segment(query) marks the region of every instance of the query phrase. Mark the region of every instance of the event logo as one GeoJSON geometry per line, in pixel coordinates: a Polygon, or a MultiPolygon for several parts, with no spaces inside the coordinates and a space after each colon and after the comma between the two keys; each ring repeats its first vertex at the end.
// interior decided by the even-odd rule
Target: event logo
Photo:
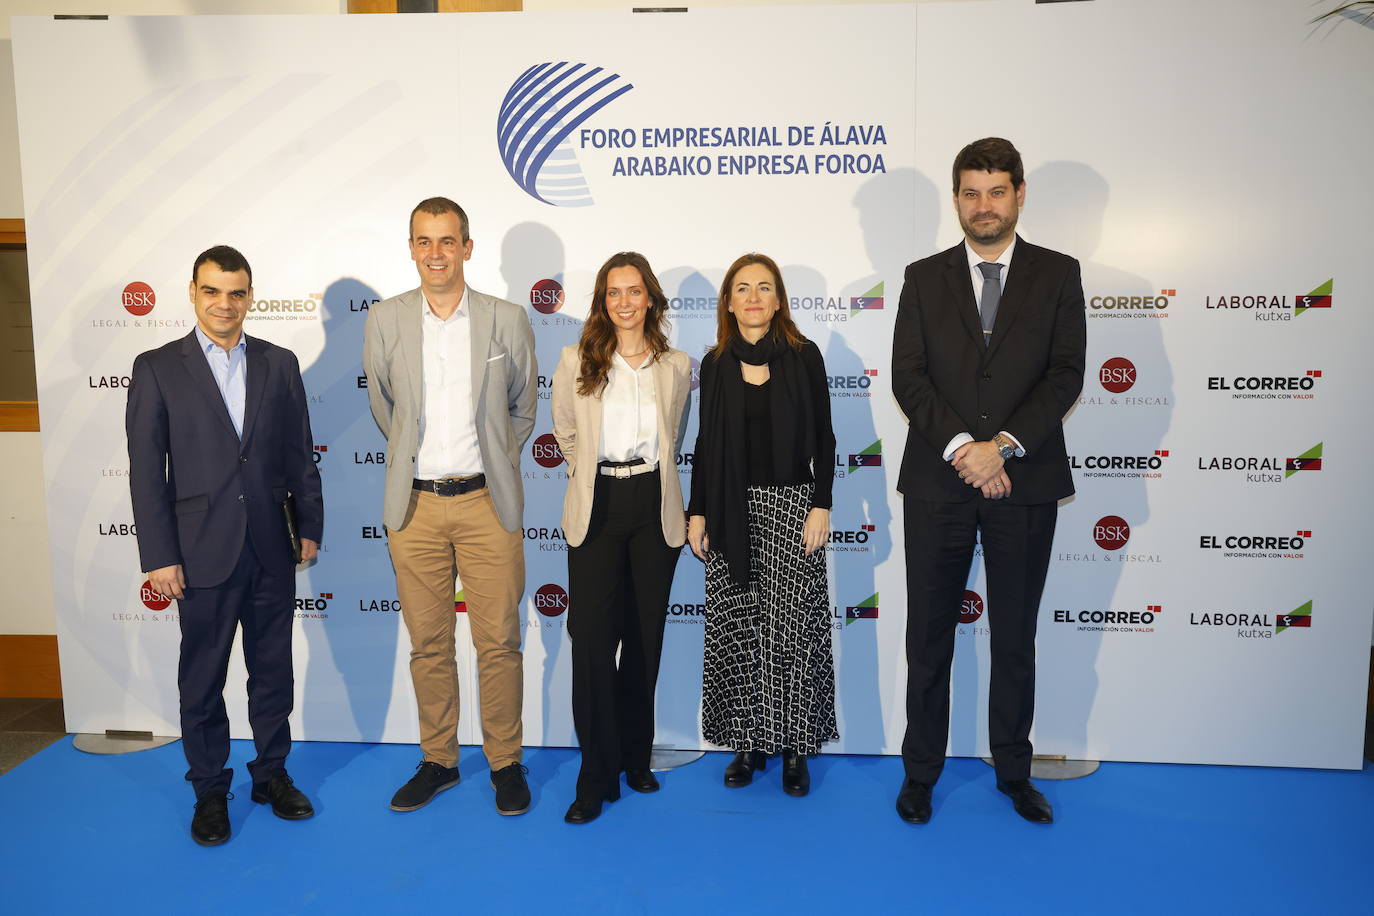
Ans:
{"type": "Polygon", "coordinates": [[[536,438],[531,447],[531,454],[537,464],[546,469],[554,469],[564,462],[564,457],[556,439],[552,433],[544,433],[536,438]]]}
{"type": "Polygon", "coordinates": [[[1221,555],[1226,558],[1299,559],[1303,559],[1307,539],[1312,537],[1312,530],[1297,530],[1294,536],[1277,536],[1246,534],[1240,535],[1200,535],[1199,549],[1223,551],[1221,555]]]}
{"type": "Polygon", "coordinates": [[[398,598],[364,599],[359,598],[358,603],[358,611],[366,613],[399,613],[403,609],[398,598]]]}
{"type": "Polygon", "coordinates": [[[1279,484],[1301,471],[1318,471],[1322,470],[1323,443],[1319,443],[1298,456],[1284,459],[1276,457],[1252,456],[1198,456],[1198,467],[1200,471],[1243,474],[1246,483],[1267,484],[1279,484]]]}
{"type": "Polygon", "coordinates": [[[1089,318],[1122,318],[1126,319],[1153,318],[1168,319],[1167,309],[1170,304],[1169,300],[1177,295],[1177,289],[1160,289],[1159,295],[1095,295],[1088,298],[1089,318]]]}
{"type": "Polygon", "coordinates": [[[568,547],[564,531],[557,527],[527,527],[523,529],[524,539],[533,543],[535,548],[541,551],[566,551],[568,547]]]}
{"type": "Polygon", "coordinates": [[[1157,479],[1162,478],[1164,460],[1169,457],[1169,449],[1157,449],[1150,455],[1101,455],[1080,457],[1076,456],[1069,456],[1070,467],[1086,478],[1112,478],[1157,479]]]}
{"type": "Polygon", "coordinates": [[[316,598],[304,598],[296,597],[295,602],[295,618],[300,619],[326,619],[330,616],[327,612],[329,603],[333,598],[333,592],[320,592],[316,598]]]}
{"type": "Polygon", "coordinates": [[[965,590],[962,596],[959,611],[959,625],[969,625],[975,623],[982,617],[985,611],[984,599],[977,593],[971,590],[965,590]]]}
{"type": "Polygon", "coordinates": [[[848,454],[848,471],[851,475],[860,468],[877,467],[882,465],[881,438],[858,453],[848,454]]]}
{"type": "Polygon", "coordinates": [[[136,525],[132,523],[98,523],[99,536],[136,536],[137,532],[136,525]]]}
{"type": "Polygon", "coordinates": [[[1120,394],[1131,389],[1137,381],[1137,370],[1133,363],[1125,357],[1114,357],[1103,363],[1099,371],[1099,382],[1104,389],[1114,394],[1120,394]]]}
{"type": "Polygon", "coordinates": [[[870,390],[873,380],[879,376],[879,370],[865,368],[861,375],[839,375],[827,376],[827,385],[831,393],[831,398],[870,398],[870,390]]]}
{"type": "Polygon", "coordinates": [[[312,456],[313,461],[316,466],[322,465],[323,456],[328,452],[329,448],[327,445],[315,444],[313,447],[312,456]]]}
{"type": "Polygon", "coordinates": [[[140,589],[140,599],[146,608],[155,611],[163,611],[171,604],[172,598],[157,591],[151,586],[150,580],[145,580],[140,589]]]}
{"type": "Polygon", "coordinates": [[[1314,398],[1313,391],[1318,380],[1322,378],[1323,370],[1307,370],[1303,376],[1239,376],[1231,377],[1213,376],[1207,378],[1207,390],[1227,392],[1234,399],[1271,399],[1310,400],[1314,398]]]}
{"type": "Polygon", "coordinates": [[[121,303],[127,312],[136,317],[143,317],[150,313],[155,306],[156,296],[152,287],[142,281],[133,281],[126,285],[121,294],[121,303]]]}
{"type": "Polygon", "coordinates": [[[320,309],[325,296],[321,293],[309,293],[306,297],[289,299],[270,298],[255,300],[249,307],[247,317],[255,321],[320,321],[320,309]]]}
{"type": "Polygon", "coordinates": [[[1154,624],[1157,616],[1162,613],[1162,607],[1158,605],[1149,605],[1143,611],[1135,610],[1100,610],[1092,609],[1084,610],[1054,609],[1052,617],[1053,623],[1071,625],[1081,632],[1119,632],[1150,633],[1155,631],[1154,624]]]}
{"type": "Polygon", "coordinates": [[[607,105],[634,87],[619,75],[583,63],[547,62],[528,67],[514,82],[505,95],[497,117],[497,143],[504,166],[517,185],[534,199],[554,206],[571,207],[590,206],[595,202],[568,138],[571,133],[607,105]]]}
{"type": "Polygon", "coordinates": [[[554,313],[560,310],[565,300],[564,286],[557,279],[548,278],[537,281],[530,289],[530,305],[537,311],[545,315],[554,313]]]}
{"type": "Polygon", "coordinates": [[[99,376],[88,376],[88,387],[92,389],[100,389],[111,391],[130,388],[131,376],[127,375],[101,375],[99,376]]]}
{"type": "Polygon", "coordinates": [[[1289,612],[1272,614],[1244,611],[1197,611],[1190,613],[1189,622],[1191,626],[1233,630],[1237,638],[1267,639],[1291,629],[1311,629],[1313,616],[1313,602],[1309,600],[1289,612]]]}
{"type": "Polygon", "coordinates": [[[884,282],[880,282],[861,296],[851,297],[850,302],[850,308],[851,312],[857,311],[880,310],[884,309],[884,282]]]}
{"type": "Polygon", "coordinates": [[[856,529],[832,529],[828,546],[829,550],[833,552],[868,552],[872,550],[871,542],[875,535],[875,525],[865,524],[856,529]]]}
{"type": "Polygon", "coordinates": [[[468,609],[465,598],[465,589],[459,589],[454,596],[454,609],[455,613],[466,613],[468,609]]]}
{"type": "Polygon", "coordinates": [[[846,627],[859,620],[876,620],[879,616],[879,594],[875,593],[857,605],[845,607],[844,616],[844,626],[846,627]]]}
{"type": "Polygon", "coordinates": [[[701,364],[700,360],[693,356],[689,356],[690,365],[689,374],[689,379],[690,391],[694,392],[699,390],[700,385],[700,380],[701,364]]]}
{"type": "Polygon", "coordinates": [[[1093,527],[1093,539],[1101,549],[1111,551],[1119,550],[1125,546],[1129,540],[1131,531],[1129,524],[1121,517],[1113,515],[1107,515],[1098,520],[1093,527]]]}
{"type": "Polygon", "coordinates": [[[1205,297],[1204,308],[1210,310],[1222,310],[1227,313],[1238,314],[1251,313],[1256,321],[1289,321],[1311,309],[1331,309],[1333,304],[1333,279],[1329,279],[1308,293],[1293,295],[1291,304],[1289,296],[1280,294],[1248,294],[1240,295],[1228,294],[1205,297]]]}
{"type": "Polygon", "coordinates": [[[533,596],[533,606],[543,616],[552,618],[560,616],[568,609],[568,598],[565,589],[559,585],[551,583],[542,586],[536,590],[533,596]]]}

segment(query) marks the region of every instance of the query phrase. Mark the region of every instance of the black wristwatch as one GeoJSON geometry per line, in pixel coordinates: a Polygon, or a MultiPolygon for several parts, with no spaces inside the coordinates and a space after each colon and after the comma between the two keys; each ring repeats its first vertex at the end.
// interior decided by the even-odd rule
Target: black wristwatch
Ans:
{"type": "Polygon", "coordinates": [[[999,432],[991,440],[997,447],[1000,456],[1004,462],[1015,456],[1016,450],[1016,446],[1010,439],[999,432]]]}

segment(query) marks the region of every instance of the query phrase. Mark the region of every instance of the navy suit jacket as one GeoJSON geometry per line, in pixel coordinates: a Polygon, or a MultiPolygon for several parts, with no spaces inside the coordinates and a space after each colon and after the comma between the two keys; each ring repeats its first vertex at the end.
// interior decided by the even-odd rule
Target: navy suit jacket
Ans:
{"type": "Polygon", "coordinates": [[[189,587],[206,588],[222,584],[234,569],[248,536],[263,567],[273,574],[287,574],[294,565],[280,503],[289,492],[295,496],[300,537],[320,542],[323,530],[321,480],[313,458],[313,442],[299,365],[293,352],[254,337],[247,337],[245,406],[242,441],[237,433],[194,331],[185,337],[139,355],[134,362],[126,411],[131,493],[142,571],[181,564],[189,587]]]}
{"type": "Polygon", "coordinates": [[[1028,453],[1005,463],[1012,486],[1010,504],[1051,503],[1074,493],[1061,422],[1082,389],[1085,364],[1086,324],[1079,263],[1069,256],[1025,242],[1018,236],[989,344],[984,342],[964,243],[907,266],[894,329],[892,383],[896,398],[910,425],[897,487],[904,495],[935,502],[955,502],[973,499],[979,492],[962,481],[941,454],[954,436],[965,431],[981,442],[1004,430],[1015,436],[1028,453]]]}

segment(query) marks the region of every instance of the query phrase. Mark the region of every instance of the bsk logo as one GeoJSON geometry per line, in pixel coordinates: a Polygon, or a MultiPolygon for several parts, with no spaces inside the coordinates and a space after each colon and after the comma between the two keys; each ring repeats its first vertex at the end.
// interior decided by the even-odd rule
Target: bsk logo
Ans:
{"type": "Polygon", "coordinates": [[[971,590],[965,590],[962,597],[959,612],[959,624],[964,625],[973,624],[979,620],[985,611],[984,599],[977,593],[971,590]]]}
{"type": "Polygon", "coordinates": [[[126,285],[121,295],[121,304],[131,314],[137,317],[143,317],[153,310],[156,300],[155,292],[148,284],[138,281],[134,281],[126,285]]]}
{"type": "Polygon", "coordinates": [[[1130,527],[1124,519],[1118,516],[1111,515],[1100,518],[1093,528],[1093,539],[1101,549],[1114,551],[1123,548],[1129,540],[1130,534],[1130,527]]]}
{"type": "Polygon", "coordinates": [[[552,469],[564,462],[564,457],[553,433],[545,433],[536,438],[531,448],[532,456],[541,467],[552,469]]]}
{"type": "Polygon", "coordinates": [[[850,298],[850,311],[869,310],[882,310],[884,306],[884,282],[880,282],[861,296],[850,298]]]}
{"type": "Polygon", "coordinates": [[[848,455],[848,470],[851,474],[861,467],[876,467],[882,465],[881,438],[858,453],[848,455]]]}
{"type": "Polygon", "coordinates": [[[1295,458],[1287,458],[1286,463],[1284,478],[1288,478],[1300,471],[1320,471],[1322,467],[1323,442],[1318,444],[1295,458]]]}
{"type": "Polygon", "coordinates": [[[594,202],[568,136],[597,112],[634,87],[619,75],[583,63],[545,62],[529,67],[511,86],[503,100],[497,119],[497,138],[500,155],[509,174],[522,189],[537,200],[554,206],[571,207],[591,206],[594,202]]]}
{"type": "Polygon", "coordinates": [[[1109,392],[1116,394],[1124,393],[1134,385],[1137,379],[1136,368],[1131,361],[1123,357],[1116,357],[1108,360],[1102,364],[1099,373],[1099,380],[1103,388],[1109,392]]]}
{"type": "Polygon", "coordinates": [[[858,605],[845,607],[845,627],[858,620],[879,618],[879,593],[875,593],[858,605]]]}
{"type": "Polygon", "coordinates": [[[172,599],[155,590],[151,585],[150,580],[145,580],[140,589],[140,598],[143,604],[151,610],[158,611],[165,610],[170,604],[172,599]]]}
{"type": "Polygon", "coordinates": [[[537,281],[532,287],[530,293],[530,303],[532,307],[542,314],[551,314],[560,310],[564,302],[564,287],[557,279],[548,278],[537,281]]]}
{"type": "Polygon", "coordinates": [[[567,610],[568,603],[567,594],[563,587],[556,584],[551,583],[541,586],[534,594],[533,598],[534,608],[547,617],[558,617],[567,610]]]}
{"type": "Polygon", "coordinates": [[[1299,315],[1312,308],[1332,308],[1333,279],[1329,279],[1324,283],[1320,285],[1308,294],[1298,294],[1294,296],[1294,314],[1299,315]]]}

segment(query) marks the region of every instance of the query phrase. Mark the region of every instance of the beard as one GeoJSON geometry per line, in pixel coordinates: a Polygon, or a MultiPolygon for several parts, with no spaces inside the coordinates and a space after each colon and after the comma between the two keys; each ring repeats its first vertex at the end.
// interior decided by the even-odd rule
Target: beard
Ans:
{"type": "MultiPolygon", "coordinates": [[[[1017,221],[1015,215],[1009,219],[993,214],[987,214],[994,218],[990,221],[979,223],[967,221],[961,216],[960,220],[961,228],[970,239],[981,244],[990,244],[1010,238],[1014,231],[1017,221]]],[[[984,215],[976,214],[975,219],[984,215]]]]}

